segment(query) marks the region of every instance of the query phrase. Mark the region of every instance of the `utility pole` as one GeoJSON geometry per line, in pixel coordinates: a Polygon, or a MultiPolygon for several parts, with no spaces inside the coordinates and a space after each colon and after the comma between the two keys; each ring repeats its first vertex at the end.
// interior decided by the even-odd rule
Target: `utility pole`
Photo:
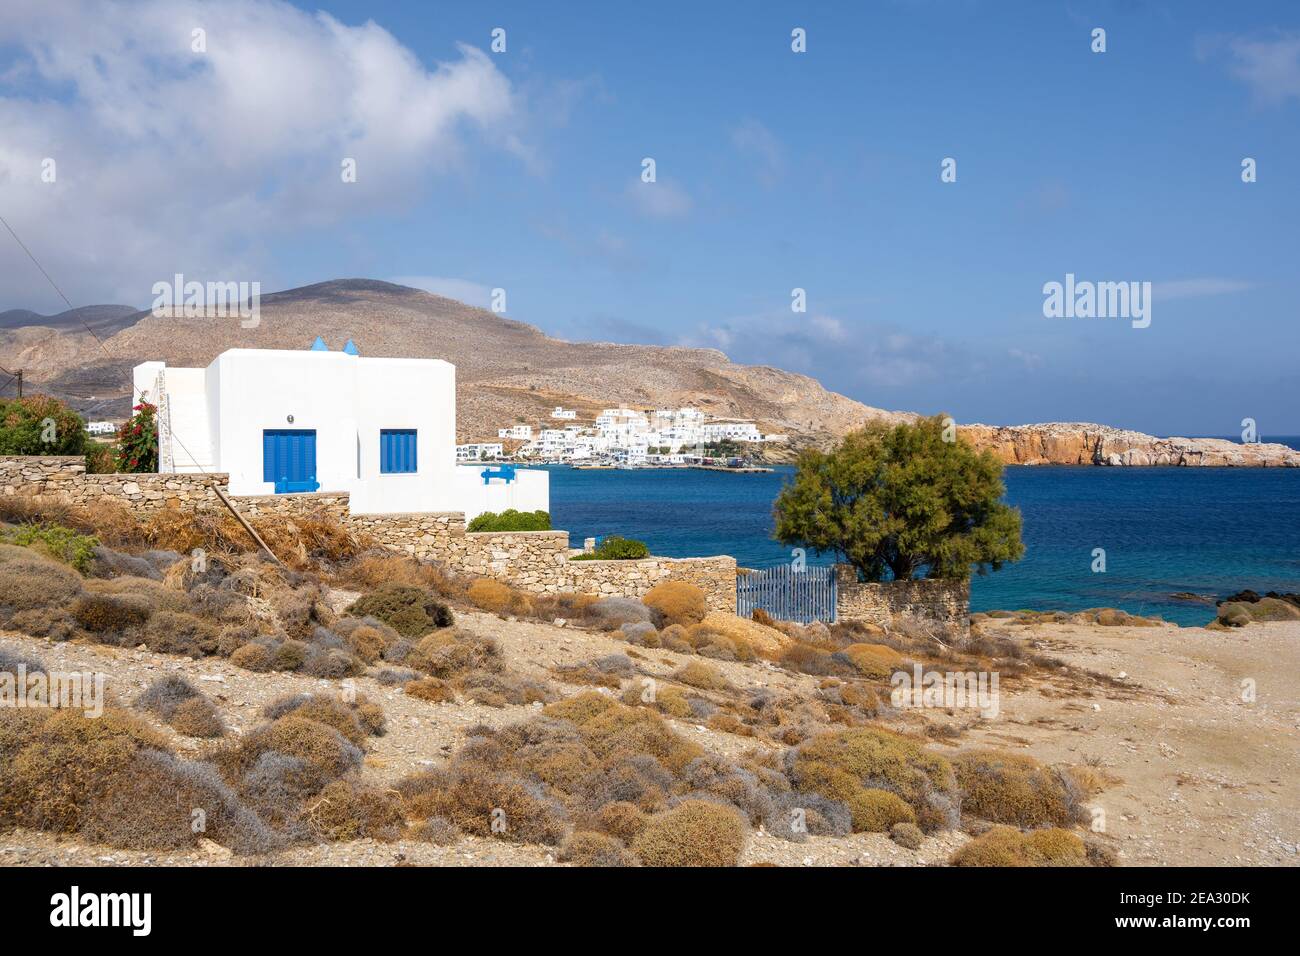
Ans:
{"type": "Polygon", "coordinates": [[[22,399],[23,395],[23,370],[19,369],[16,373],[17,395],[18,399],[22,399]]]}

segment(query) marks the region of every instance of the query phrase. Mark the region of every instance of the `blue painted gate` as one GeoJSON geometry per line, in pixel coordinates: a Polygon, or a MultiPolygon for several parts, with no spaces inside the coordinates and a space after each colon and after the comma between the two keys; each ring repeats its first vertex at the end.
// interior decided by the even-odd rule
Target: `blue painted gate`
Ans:
{"type": "Polygon", "coordinates": [[[274,493],[307,492],[319,490],[319,484],[316,478],[316,430],[294,429],[279,430],[263,430],[263,481],[274,483],[274,493]]]}
{"type": "Polygon", "coordinates": [[[817,621],[831,623],[836,620],[836,579],[834,566],[807,565],[797,570],[789,563],[762,569],[742,569],[737,576],[737,614],[748,619],[756,608],[760,608],[778,620],[806,623],[817,621]]]}

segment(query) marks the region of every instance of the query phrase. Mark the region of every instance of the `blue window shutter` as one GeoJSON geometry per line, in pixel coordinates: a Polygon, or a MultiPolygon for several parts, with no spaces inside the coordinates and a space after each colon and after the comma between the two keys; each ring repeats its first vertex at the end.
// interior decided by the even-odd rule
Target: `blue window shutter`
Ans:
{"type": "Polygon", "coordinates": [[[418,471],[417,448],[417,431],[413,429],[382,429],[380,435],[380,473],[387,474],[414,473],[418,471]]]}

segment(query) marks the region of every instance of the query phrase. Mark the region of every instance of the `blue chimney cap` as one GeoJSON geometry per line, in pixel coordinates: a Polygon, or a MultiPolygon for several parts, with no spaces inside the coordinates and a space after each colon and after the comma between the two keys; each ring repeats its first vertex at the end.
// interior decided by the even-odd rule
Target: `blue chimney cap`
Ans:
{"type": "Polygon", "coordinates": [[[349,338],[346,343],[342,351],[348,355],[359,356],[359,351],[351,338],[349,338]]]}
{"type": "Polygon", "coordinates": [[[310,348],[311,351],[330,351],[324,340],[318,335],[310,348]]]}

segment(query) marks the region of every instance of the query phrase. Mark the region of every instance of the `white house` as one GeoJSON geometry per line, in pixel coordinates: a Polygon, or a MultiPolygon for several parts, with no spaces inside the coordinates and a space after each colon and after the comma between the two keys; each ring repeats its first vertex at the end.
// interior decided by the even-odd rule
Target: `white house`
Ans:
{"type": "Polygon", "coordinates": [[[510,427],[498,430],[498,438],[502,439],[525,440],[529,440],[532,438],[533,430],[531,425],[515,425],[510,427]]]}
{"type": "Polygon", "coordinates": [[[571,409],[566,409],[560,406],[556,406],[551,414],[551,418],[567,420],[571,420],[576,418],[576,411],[571,409]]]}
{"type": "Polygon", "coordinates": [[[486,510],[549,510],[548,472],[474,466],[458,467],[455,437],[455,367],[438,359],[361,357],[350,341],[344,351],[328,351],[320,338],[310,350],[233,349],[222,353],[207,368],[171,368],[160,362],[146,362],[134,368],[135,394],[159,407],[159,471],[227,473],[232,495],[274,494],[305,491],[350,492],[350,508],[354,513],[464,512],[467,520],[486,510]]]}
{"type": "Polygon", "coordinates": [[[482,442],[456,445],[456,458],[458,462],[464,461],[471,462],[483,459],[499,459],[505,454],[502,442],[482,442]]]}
{"type": "Polygon", "coordinates": [[[105,421],[100,421],[96,422],[90,422],[84,427],[87,433],[93,435],[109,435],[117,433],[117,427],[113,422],[105,421]]]}

